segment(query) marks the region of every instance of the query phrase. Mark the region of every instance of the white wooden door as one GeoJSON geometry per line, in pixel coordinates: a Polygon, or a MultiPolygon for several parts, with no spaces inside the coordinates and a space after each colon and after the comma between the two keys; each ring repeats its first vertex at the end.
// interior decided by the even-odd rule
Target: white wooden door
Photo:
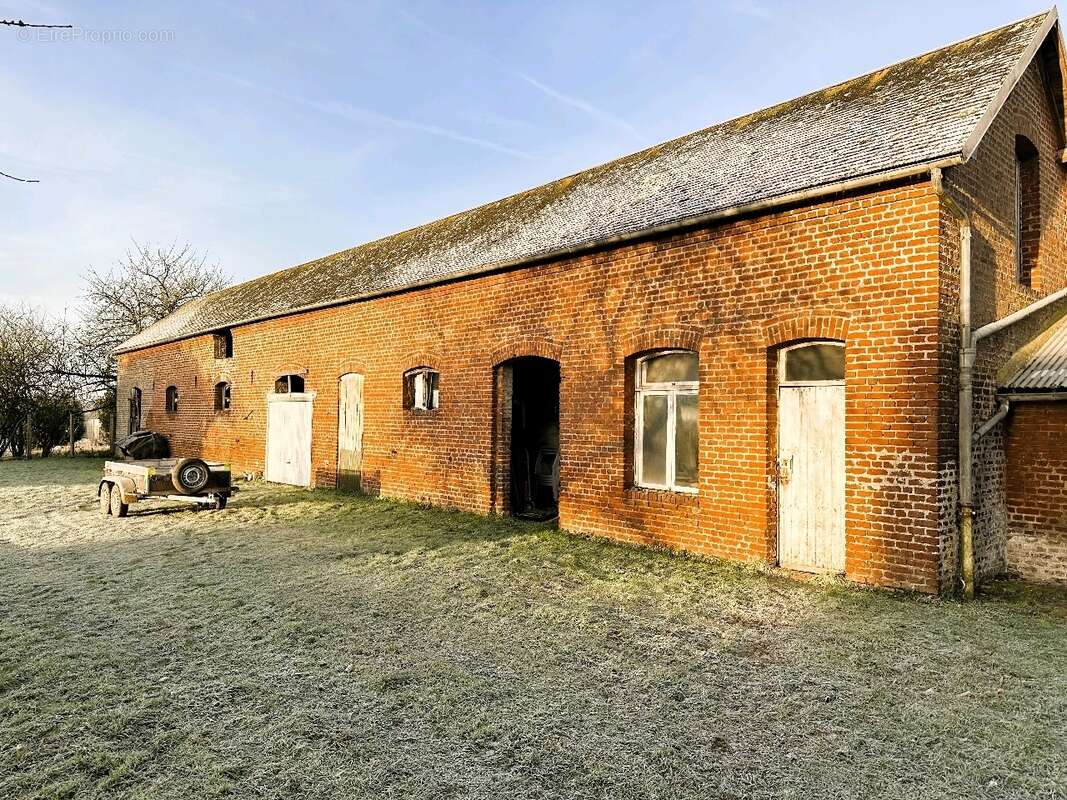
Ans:
{"type": "Polygon", "coordinates": [[[312,414],[314,393],[268,394],[268,418],[265,479],[274,482],[303,486],[311,486],[311,446],[312,414]]]}
{"type": "Polygon", "coordinates": [[[792,385],[779,387],[779,564],[790,569],[819,572],[843,572],[845,567],[845,388],[843,384],[822,383],[809,385],[792,385]]]}
{"type": "Polygon", "coordinates": [[[363,422],[363,375],[350,373],[342,376],[339,381],[338,436],[338,463],[337,484],[338,488],[361,491],[363,422]]]}

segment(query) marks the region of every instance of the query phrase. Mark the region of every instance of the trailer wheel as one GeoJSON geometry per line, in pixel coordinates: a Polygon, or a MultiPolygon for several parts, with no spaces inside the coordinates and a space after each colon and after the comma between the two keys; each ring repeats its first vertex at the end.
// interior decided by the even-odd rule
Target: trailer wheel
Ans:
{"type": "Polygon", "coordinates": [[[122,496],[120,487],[116,484],[111,486],[110,495],[110,510],[113,517],[126,517],[128,512],[128,505],[122,501],[122,496]]]}
{"type": "Polygon", "coordinates": [[[220,511],[225,509],[227,505],[228,498],[224,496],[220,496],[216,498],[214,506],[215,510],[219,510],[220,511]]]}
{"type": "Polygon", "coordinates": [[[172,469],[171,474],[172,481],[176,489],[183,494],[194,495],[202,491],[207,485],[210,479],[210,473],[208,465],[202,460],[198,458],[185,458],[179,460],[172,469]]]}
{"type": "Polygon", "coordinates": [[[112,484],[108,483],[103,483],[98,490],[98,504],[101,515],[107,516],[111,514],[111,488],[112,484]]]}

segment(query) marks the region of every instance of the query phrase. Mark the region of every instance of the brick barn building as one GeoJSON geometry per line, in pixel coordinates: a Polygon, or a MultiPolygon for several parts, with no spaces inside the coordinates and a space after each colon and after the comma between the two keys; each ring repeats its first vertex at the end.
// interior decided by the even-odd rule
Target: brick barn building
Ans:
{"type": "Polygon", "coordinates": [[[1001,372],[1047,342],[1049,329],[1067,310],[1067,206],[1062,39],[1055,10],[469,211],[217,292],[192,302],[119,348],[120,434],[140,426],[168,434],[175,453],[220,459],[273,480],[311,486],[339,486],[477,512],[557,517],[565,530],[804,570],[838,572],[858,582],[937,593],[1011,569],[1038,577],[1067,581],[1063,437],[1067,420],[1052,390],[1039,403],[1014,402],[986,425],[1015,391],[1001,372]]]}

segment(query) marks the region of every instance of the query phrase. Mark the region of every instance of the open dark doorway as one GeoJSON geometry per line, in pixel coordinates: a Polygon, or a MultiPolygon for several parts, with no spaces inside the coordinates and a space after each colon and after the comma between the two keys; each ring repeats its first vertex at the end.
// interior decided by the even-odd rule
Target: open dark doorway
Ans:
{"type": "Polygon", "coordinates": [[[540,357],[522,357],[511,361],[512,383],[510,454],[511,458],[510,507],[514,516],[529,519],[548,520],[558,516],[559,480],[559,408],[560,370],[558,362],[540,357]]]}

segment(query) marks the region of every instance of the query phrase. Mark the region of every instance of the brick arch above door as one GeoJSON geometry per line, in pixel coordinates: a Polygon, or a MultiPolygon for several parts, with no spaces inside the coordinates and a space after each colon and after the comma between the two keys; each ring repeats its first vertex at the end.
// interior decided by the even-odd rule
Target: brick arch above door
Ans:
{"type": "Polygon", "coordinates": [[[349,374],[358,374],[365,375],[367,371],[366,363],[361,360],[353,359],[341,361],[337,368],[337,377],[339,378],[344,375],[349,374]]]}
{"type": "Polygon", "coordinates": [[[285,375],[297,375],[306,377],[309,373],[308,367],[295,364],[283,364],[276,367],[271,374],[274,380],[285,375]]]}
{"type": "Polygon", "coordinates": [[[547,338],[531,336],[525,336],[516,338],[495,348],[490,354],[490,364],[494,367],[513,358],[535,356],[560,362],[563,349],[561,345],[547,338]]]}
{"type": "Polygon", "coordinates": [[[789,342],[810,339],[827,339],[845,341],[847,337],[849,326],[849,316],[846,312],[826,311],[812,311],[780,315],[764,322],[762,328],[762,344],[766,347],[775,347],[789,342]]]}

